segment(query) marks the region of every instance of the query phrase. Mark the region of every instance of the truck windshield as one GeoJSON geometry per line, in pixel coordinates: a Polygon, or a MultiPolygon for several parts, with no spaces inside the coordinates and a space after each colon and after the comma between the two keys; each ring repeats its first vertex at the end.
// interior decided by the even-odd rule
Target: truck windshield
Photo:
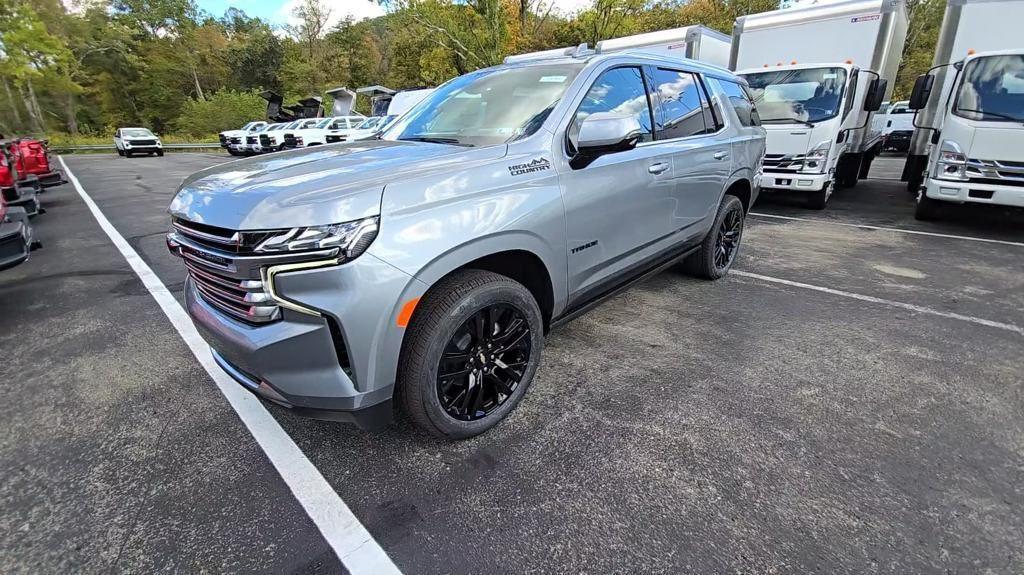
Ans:
{"type": "Polygon", "coordinates": [[[996,55],[977,58],[969,62],[962,73],[963,77],[957,96],[954,112],[958,116],[973,120],[1012,122],[1024,122],[1024,55],[996,55]]]}
{"type": "Polygon", "coordinates": [[[788,70],[743,74],[748,83],[762,123],[797,123],[818,122],[830,119],[839,114],[842,106],[843,94],[847,76],[846,70],[842,68],[817,68],[813,69],[788,70]]]}
{"type": "Polygon", "coordinates": [[[137,138],[144,137],[153,137],[153,134],[147,129],[132,128],[134,129],[126,129],[122,130],[124,136],[137,138]]]}
{"type": "Polygon", "coordinates": [[[481,70],[454,79],[436,90],[417,105],[388,131],[384,139],[418,141],[469,146],[487,146],[505,143],[533,134],[543,123],[581,69],[583,63],[567,63],[481,70]]]}

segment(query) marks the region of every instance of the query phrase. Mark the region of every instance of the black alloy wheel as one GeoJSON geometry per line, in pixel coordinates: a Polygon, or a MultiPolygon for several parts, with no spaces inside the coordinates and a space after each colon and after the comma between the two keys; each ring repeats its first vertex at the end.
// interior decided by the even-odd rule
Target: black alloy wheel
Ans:
{"type": "Polygon", "coordinates": [[[523,312],[514,306],[501,303],[490,305],[476,311],[454,332],[444,349],[438,364],[436,385],[438,399],[442,408],[452,418],[463,421],[475,421],[485,418],[501,406],[521,384],[529,363],[532,345],[531,330],[523,312]]]}
{"type": "Polygon", "coordinates": [[[743,226],[743,212],[741,208],[729,210],[721,221],[717,234],[714,256],[714,264],[717,270],[725,270],[730,266],[734,259],[739,247],[743,226]]]}

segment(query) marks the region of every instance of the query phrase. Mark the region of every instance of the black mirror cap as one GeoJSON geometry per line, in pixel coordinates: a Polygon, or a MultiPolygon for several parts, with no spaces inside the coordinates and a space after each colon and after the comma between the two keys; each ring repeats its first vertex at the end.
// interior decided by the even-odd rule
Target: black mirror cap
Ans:
{"type": "Polygon", "coordinates": [[[875,112],[880,109],[885,97],[885,93],[887,89],[888,81],[885,79],[875,78],[870,83],[865,97],[864,106],[864,111],[871,112],[875,112]]]}
{"type": "Polygon", "coordinates": [[[926,106],[930,97],[934,82],[934,76],[929,74],[925,74],[918,77],[915,82],[909,101],[908,107],[913,110],[920,110],[926,106]]]}
{"type": "Polygon", "coordinates": [[[595,146],[579,149],[570,160],[570,166],[573,170],[584,168],[598,158],[603,155],[626,151],[634,149],[641,140],[641,133],[635,132],[622,140],[614,144],[601,146],[595,146]]]}

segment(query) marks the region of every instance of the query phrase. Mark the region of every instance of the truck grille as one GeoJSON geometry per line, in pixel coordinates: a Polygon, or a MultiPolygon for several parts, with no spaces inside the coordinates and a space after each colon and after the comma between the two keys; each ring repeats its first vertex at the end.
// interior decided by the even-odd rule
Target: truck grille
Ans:
{"type": "Polygon", "coordinates": [[[236,136],[232,136],[227,139],[228,143],[231,144],[241,144],[242,140],[241,137],[236,136]]]}
{"type": "Polygon", "coordinates": [[[804,155],[766,154],[763,163],[763,170],[766,172],[774,172],[795,173],[799,171],[803,166],[804,155]]]}
{"type": "Polygon", "coordinates": [[[254,136],[247,136],[246,139],[246,143],[250,145],[255,145],[257,142],[257,136],[253,135],[254,136]]]}
{"type": "Polygon", "coordinates": [[[271,141],[270,135],[262,134],[259,136],[259,140],[261,147],[268,148],[275,146],[271,141]]]}
{"type": "Polygon", "coordinates": [[[1018,162],[1002,160],[985,160],[968,158],[966,173],[970,182],[997,185],[1024,186],[1024,162],[1018,162]]]}
{"type": "Polygon", "coordinates": [[[289,148],[294,148],[298,146],[297,140],[295,135],[291,133],[285,133],[284,136],[284,145],[289,148]]]}
{"type": "Polygon", "coordinates": [[[333,143],[342,142],[346,140],[346,136],[329,134],[325,138],[326,142],[333,143]]]}
{"type": "Polygon", "coordinates": [[[226,147],[228,142],[226,136],[222,135],[224,134],[220,134],[218,135],[220,144],[222,147],[226,147]]]}
{"type": "Polygon", "coordinates": [[[262,280],[240,280],[222,275],[186,255],[185,260],[186,268],[198,291],[205,301],[231,316],[249,323],[265,323],[278,319],[281,311],[265,290],[262,280]]]}
{"type": "Polygon", "coordinates": [[[238,232],[231,230],[188,221],[178,218],[173,218],[172,223],[173,227],[180,233],[197,244],[217,250],[240,255],[253,254],[256,248],[261,242],[279,231],[254,231],[238,232]]]}
{"type": "Polygon", "coordinates": [[[156,141],[151,139],[136,139],[134,140],[130,140],[127,142],[134,146],[152,146],[156,144],[156,141]]]}

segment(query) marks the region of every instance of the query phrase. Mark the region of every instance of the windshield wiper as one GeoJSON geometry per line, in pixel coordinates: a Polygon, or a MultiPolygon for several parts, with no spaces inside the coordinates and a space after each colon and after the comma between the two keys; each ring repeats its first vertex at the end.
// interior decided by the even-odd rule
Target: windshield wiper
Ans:
{"type": "Polygon", "coordinates": [[[410,136],[412,137],[398,138],[401,141],[412,141],[432,143],[440,144],[455,145],[467,147],[471,147],[471,144],[462,143],[462,142],[455,138],[421,136],[410,136]]]}
{"type": "Polygon", "coordinates": [[[978,109],[957,108],[956,112],[957,111],[964,112],[968,112],[975,113],[983,115],[989,115],[1024,124],[1024,119],[1014,117],[1009,115],[996,112],[977,110],[978,109]]]}
{"type": "Polygon", "coordinates": [[[798,118],[792,117],[783,117],[781,118],[761,118],[761,123],[782,122],[794,122],[803,124],[809,127],[814,127],[814,123],[807,120],[803,120],[798,118]]]}

